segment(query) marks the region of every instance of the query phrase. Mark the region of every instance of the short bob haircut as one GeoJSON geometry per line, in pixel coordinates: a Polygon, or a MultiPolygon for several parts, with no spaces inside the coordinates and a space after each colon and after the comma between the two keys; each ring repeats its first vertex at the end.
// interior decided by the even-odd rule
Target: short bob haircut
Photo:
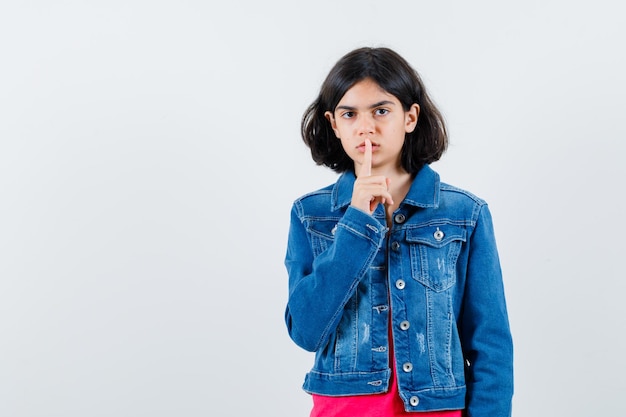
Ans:
{"type": "Polygon", "coordinates": [[[329,122],[323,114],[327,111],[334,113],[339,102],[346,92],[356,83],[368,78],[373,80],[384,90],[398,99],[406,112],[415,103],[421,106],[415,131],[406,134],[401,154],[402,167],[409,173],[414,175],[425,165],[439,160],[448,146],[448,136],[443,117],[427,94],[420,76],[405,59],[391,49],[363,47],[349,52],[336,63],[321,86],[319,95],[304,113],[301,123],[301,132],[304,143],[310,148],[313,160],[319,165],[324,165],[339,173],[350,171],[354,172],[354,163],[344,151],[340,141],[336,137],[329,122]]]}

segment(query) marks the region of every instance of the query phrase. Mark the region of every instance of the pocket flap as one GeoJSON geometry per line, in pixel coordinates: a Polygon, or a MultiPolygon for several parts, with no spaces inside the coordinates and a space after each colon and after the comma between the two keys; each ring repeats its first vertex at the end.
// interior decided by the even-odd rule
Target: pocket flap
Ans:
{"type": "Polygon", "coordinates": [[[413,243],[421,243],[436,248],[440,248],[448,244],[453,241],[460,241],[465,242],[467,232],[465,228],[459,226],[447,224],[436,225],[409,229],[406,234],[406,241],[413,243]]]}
{"type": "Polygon", "coordinates": [[[331,219],[329,220],[321,220],[309,221],[306,225],[307,231],[313,235],[325,238],[331,240],[333,240],[338,221],[337,219],[331,219]]]}

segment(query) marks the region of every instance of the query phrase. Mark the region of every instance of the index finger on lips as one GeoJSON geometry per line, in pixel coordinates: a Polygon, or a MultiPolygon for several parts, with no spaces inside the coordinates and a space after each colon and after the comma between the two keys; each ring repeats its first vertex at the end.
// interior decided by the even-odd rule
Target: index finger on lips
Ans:
{"type": "Polygon", "coordinates": [[[372,170],[372,144],[369,139],[365,139],[365,148],[362,166],[361,165],[360,176],[364,177],[371,176],[372,170]]]}

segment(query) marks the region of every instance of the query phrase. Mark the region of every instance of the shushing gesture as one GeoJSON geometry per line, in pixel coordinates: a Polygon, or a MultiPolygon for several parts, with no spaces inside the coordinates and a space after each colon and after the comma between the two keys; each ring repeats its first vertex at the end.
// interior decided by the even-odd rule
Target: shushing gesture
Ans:
{"type": "Polygon", "coordinates": [[[372,176],[372,144],[370,139],[365,139],[365,145],[363,161],[360,171],[354,184],[351,205],[371,215],[379,204],[393,204],[392,196],[389,191],[390,179],[383,176],[372,176]]]}

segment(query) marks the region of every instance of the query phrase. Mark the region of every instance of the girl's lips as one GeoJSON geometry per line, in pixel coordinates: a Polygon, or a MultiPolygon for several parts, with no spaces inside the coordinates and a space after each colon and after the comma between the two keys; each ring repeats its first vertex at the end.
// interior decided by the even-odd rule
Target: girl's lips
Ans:
{"type": "MultiPolygon", "coordinates": [[[[365,143],[362,143],[357,146],[357,150],[360,152],[365,152],[365,143]]],[[[379,145],[377,144],[372,143],[372,151],[373,151],[379,148],[379,145]]]]}

